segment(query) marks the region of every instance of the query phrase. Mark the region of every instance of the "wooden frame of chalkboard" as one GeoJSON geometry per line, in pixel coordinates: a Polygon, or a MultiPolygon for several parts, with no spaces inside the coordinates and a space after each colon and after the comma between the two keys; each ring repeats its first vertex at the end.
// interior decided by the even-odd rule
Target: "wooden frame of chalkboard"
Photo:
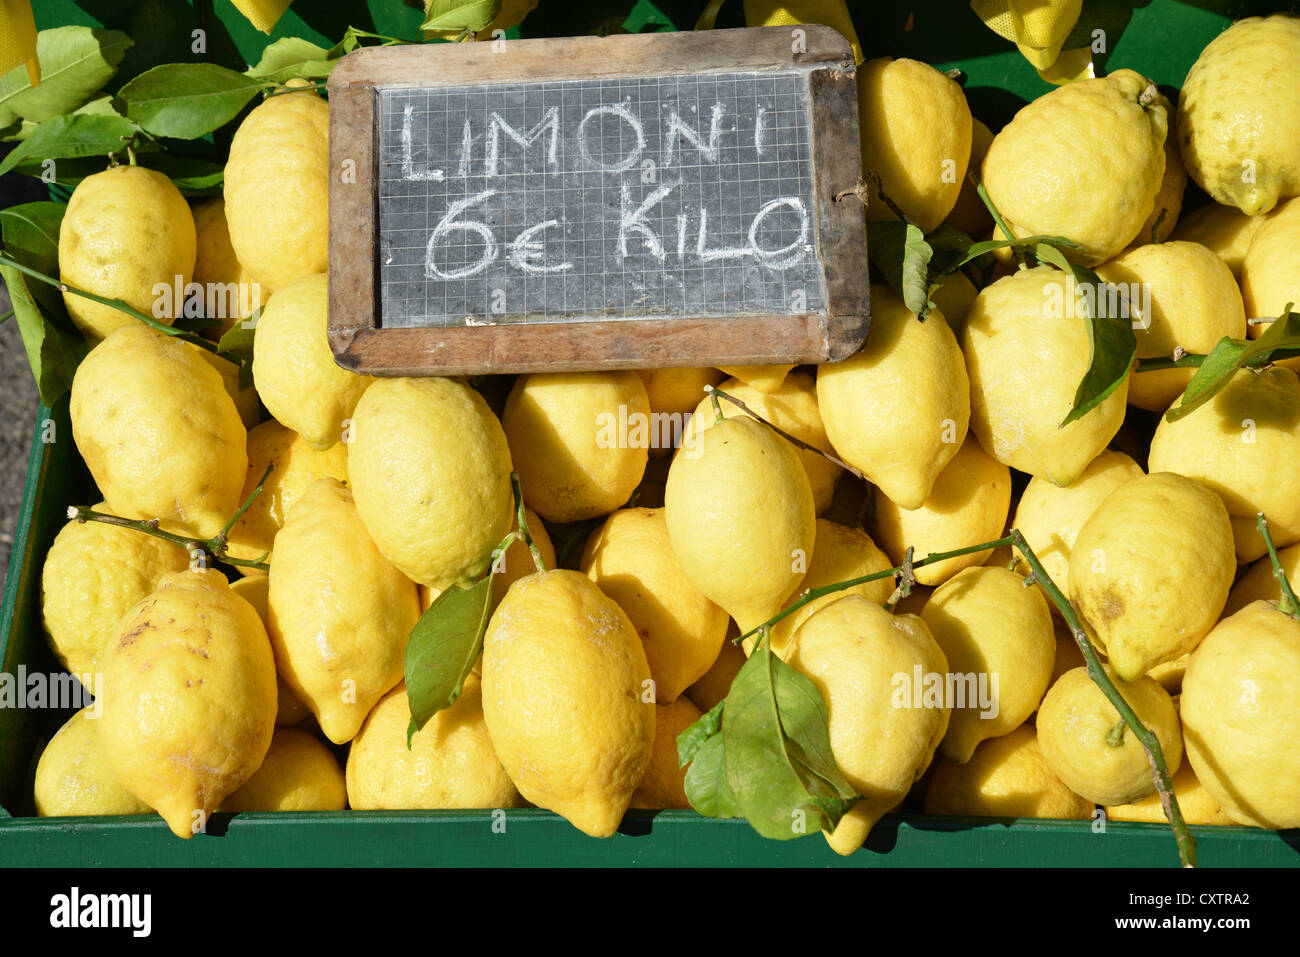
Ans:
{"type": "Polygon", "coordinates": [[[858,182],[861,172],[854,57],[847,41],[830,27],[807,25],[753,29],[381,47],[357,50],[340,61],[330,76],[329,303],[328,339],[339,365],[357,372],[393,376],[447,375],[836,361],[854,353],[865,339],[869,322],[868,274],[864,217],[860,202],[834,198],[858,182]],[[469,321],[460,324],[386,328],[382,320],[379,171],[381,97],[400,91],[573,80],[773,74],[794,69],[806,76],[812,212],[804,220],[811,223],[816,270],[822,283],[817,308],[776,315],[703,316],[687,314],[608,318],[587,314],[548,316],[539,321],[469,321]]]}

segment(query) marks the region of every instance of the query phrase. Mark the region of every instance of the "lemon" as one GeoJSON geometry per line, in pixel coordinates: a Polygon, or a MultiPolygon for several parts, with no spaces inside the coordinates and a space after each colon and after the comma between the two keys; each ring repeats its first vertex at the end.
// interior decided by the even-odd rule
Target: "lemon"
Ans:
{"type": "MultiPolygon", "coordinates": [[[[58,233],[59,280],[71,286],[107,298],[118,299],[170,325],[181,313],[183,302],[176,302],[175,289],[178,281],[182,290],[190,283],[195,265],[196,243],[194,220],[182,195],[164,174],[138,166],[119,166],[83,178],[72,193],[58,233]],[[171,291],[161,297],[158,283],[171,291]]],[[[92,346],[120,327],[140,325],[138,320],[115,308],[65,291],[62,295],[70,317],[92,346]]]]}
{"type": "Polygon", "coordinates": [[[879,818],[897,806],[927,768],[949,724],[949,711],[942,703],[928,708],[923,701],[899,700],[900,686],[911,687],[914,670],[942,676],[949,670],[943,652],[920,617],[894,614],[859,595],[849,595],[816,611],[798,630],[789,663],[809,679],[828,704],[830,744],[835,761],[861,799],[846,813],[826,839],[835,852],[845,856],[860,847],[879,818]]]}
{"type": "Polygon", "coordinates": [[[1043,758],[1033,726],[1023,725],[1006,734],[982,741],[967,762],[938,761],[925,794],[925,814],[1010,818],[1091,819],[1094,809],[1093,803],[1072,792],[1052,771],[1043,758]]]}
{"type": "Polygon", "coordinates": [[[251,385],[245,389],[240,387],[240,368],[234,361],[203,349],[197,349],[197,354],[221,375],[223,386],[235,405],[241,421],[246,429],[251,429],[262,421],[262,410],[255,388],[251,385]]]}
{"type": "Polygon", "coordinates": [[[1264,221],[1264,216],[1248,216],[1234,206],[1225,206],[1212,202],[1189,213],[1180,220],[1171,237],[1173,240],[1199,243],[1214,251],[1228,266],[1234,277],[1240,279],[1242,263],[1255,233],[1264,221]]]}
{"type": "MultiPolygon", "coordinates": [[[[122,614],[155,589],[165,575],[187,569],[190,557],[181,547],[134,530],[91,521],[81,523],[70,521],[61,529],[48,550],[41,573],[41,610],[48,643],[62,667],[77,676],[99,673],[103,653],[122,614]]],[[[104,511],[107,507],[101,502],[93,510],[104,511]]]]}
{"type": "Polygon", "coordinates": [[[230,241],[238,260],[268,296],[297,278],[326,272],[328,256],[328,105],[312,91],[299,91],[269,97],[246,116],[233,137],[224,176],[225,211],[230,241]]]}
{"type": "Polygon", "coordinates": [[[1078,667],[1084,667],[1086,663],[1082,653],[1070,629],[1059,616],[1054,616],[1053,621],[1056,643],[1052,673],[1048,685],[1049,689],[1066,672],[1078,667]]]}
{"type": "Polygon", "coordinates": [[[206,303],[215,307],[208,318],[221,320],[220,325],[203,331],[209,338],[218,339],[239,321],[248,317],[264,304],[265,298],[260,285],[239,263],[231,244],[226,220],[224,199],[216,198],[194,207],[193,217],[196,233],[196,256],[193,272],[193,281],[204,289],[206,303]]]}
{"type": "Polygon", "coordinates": [[[264,405],[278,421],[298,432],[314,449],[328,449],[340,440],[344,421],[351,416],[360,397],[374,379],[347,371],[336,364],[326,337],[327,276],[315,273],[284,285],[269,297],[257,324],[252,367],[255,387],[264,405]]]}
{"type": "MultiPolygon", "coordinates": [[[[494,561],[492,587],[492,607],[500,602],[514,581],[531,574],[537,570],[531,551],[525,542],[517,539],[494,561]]],[[[546,569],[557,567],[555,550],[546,528],[539,516],[530,509],[525,509],[525,518],[530,534],[546,569]]],[[[517,514],[511,524],[511,531],[518,531],[517,514]]],[[[428,607],[436,596],[432,596],[424,607],[428,607]]]]}
{"type": "Polygon", "coordinates": [[[579,521],[607,514],[626,503],[644,474],[651,440],[648,394],[636,372],[546,373],[520,376],[508,397],[502,421],[526,502],[546,520],[563,523],[579,521]]]}
{"type": "Polygon", "coordinates": [[[343,810],[346,804],[346,791],[343,773],[330,749],[313,735],[295,728],[277,728],[264,760],[255,774],[242,786],[223,801],[219,810],[226,812],[271,812],[343,810]]]}
{"type": "MultiPolygon", "coordinates": [[[[1235,823],[1223,810],[1211,794],[1198,780],[1190,760],[1191,745],[1188,741],[1189,760],[1184,762],[1170,781],[1184,822],[1189,825],[1231,825],[1235,823]]],[[[1154,793],[1135,803],[1104,808],[1108,821],[1131,822],[1167,823],[1167,818],[1158,793],[1154,793]]]]}
{"type": "Polygon", "coordinates": [[[323,478],[308,484],[275,540],[268,594],[268,630],[281,675],[298,698],[312,710],[326,736],[337,745],[351,740],[380,696],[402,680],[406,642],[420,614],[417,588],[375,547],[359,517],[350,492],[335,479],[323,478]]]}
{"type": "Polygon", "coordinates": [[[1119,431],[1124,415],[1129,380],[1125,379],[1107,398],[1079,419],[1062,426],[1074,403],[1074,395],[1090,364],[1092,345],[1089,323],[1078,311],[1074,278],[1052,267],[1042,266],[1006,275],[981,291],[967,317],[962,343],[971,387],[971,429],[988,452],[1006,465],[1063,486],[1071,484],[1119,431]]]}
{"type": "Polygon", "coordinates": [[[1292,66],[1300,51],[1300,19],[1285,15],[1242,18],[1209,43],[1190,69],[1179,96],[1178,139],[1189,174],[1217,202],[1238,207],[1248,216],[1268,212],[1279,200],[1300,194],[1300,72],[1292,66]]]}
{"type": "MultiPolygon", "coordinates": [[[[1117,711],[1081,666],[1063,675],[1048,691],[1039,708],[1036,723],[1038,743],[1046,763],[1068,788],[1091,802],[1107,806],[1133,803],[1155,792],[1153,772],[1145,752],[1136,736],[1122,721],[1117,711]]],[[[1178,713],[1169,695],[1153,680],[1144,676],[1133,682],[1120,681],[1106,668],[1122,698],[1128,703],[1144,727],[1156,737],[1171,775],[1180,767],[1183,746],[1178,713]]]]}
{"type": "Polygon", "coordinates": [[[34,793],[36,814],[43,817],[145,814],[151,811],[150,807],[117,782],[109,771],[99,743],[94,707],[90,706],[77,712],[62,726],[42,752],[35,772],[34,793]]]}
{"type": "Polygon", "coordinates": [[[406,744],[411,716],[405,683],[390,690],[373,709],[349,749],[346,774],[349,805],[356,810],[382,809],[511,808],[522,806],[522,800],[498,758],[484,720],[482,691],[479,677],[471,673],[466,678],[460,697],[448,708],[438,712],[406,744]]]}
{"type": "MultiPolygon", "coordinates": [[[[804,373],[796,372],[788,375],[779,386],[763,391],[733,378],[721,384],[721,390],[745,403],[753,413],[802,442],[828,453],[834,452],[820,415],[815,382],[812,377],[804,373]]],[[[823,455],[807,449],[796,449],[796,453],[805,468],[813,493],[816,512],[820,515],[829,507],[841,469],[823,455]]],[[[682,444],[689,455],[700,433],[716,423],[717,418],[711,398],[705,397],[696,406],[683,434],[682,444]]],[[[747,414],[726,399],[718,399],[722,417],[727,418],[747,414]]]]}
{"type": "Polygon", "coordinates": [[[657,705],[656,710],[654,745],[651,761],[643,779],[631,799],[629,808],[686,809],[690,807],[685,791],[685,775],[688,768],[680,767],[677,748],[677,738],[684,730],[701,717],[702,713],[687,697],[681,696],[670,704],[657,705]]]}
{"type": "Polygon", "coordinates": [[[778,612],[799,582],[813,548],[815,536],[814,499],[805,471],[792,446],[765,425],[746,416],[725,420],[700,434],[691,450],[682,449],[674,456],[665,492],[665,516],[673,551],[688,580],[705,596],[725,610],[744,631],[757,626],[778,612]]]}
{"type": "MultiPolygon", "coordinates": [[[[1240,291],[1226,263],[1207,247],[1185,241],[1146,244],[1124,252],[1097,269],[1098,277],[1127,291],[1127,301],[1136,336],[1138,358],[1171,357],[1179,347],[1187,353],[1208,354],[1223,337],[1246,338],[1246,319],[1240,291]]],[[[1129,377],[1128,404],[1152,411],[1164,412],[1185,389],[1193,374],[1192,368],[1136,372],[1129,377]]]]}
{"type": "Polygon", "coordinates": [[[1190,660],[1191,653],[1187,652],[1175,659],[1154,666],[1145,674],[1155,680],[1172,695],[1178,695],[1187,665],[1190,660]]]}
{"type": "Polygon", "coordinates": [[[216,534],[237,509],[246,466],[246,431],[217,371],[200,357],[196,347],[137,323],[118,329],[96,346],[78,366],[71,389],[70,412],[75,443],[112,513],[134,519],[159,519],[166,530],[205,539],[216,534]]]}
{"type": "Polygon", "coordinates": [[[1024,578],[1004,568],[978,567],[966,569],[935,590],[920,614],[947,659],[955,690],[964,700],[953,700],[949,726],[940,747],[944,755],[960,764],[970,760],[980,742],[1013,731],[1033,714],[1048,687],[1056,651],[1056,640],[1047,603],[1036,589],[1026,587],[1024,578]]]}
{"type": "Polygon", "coordinates": [[[378,379],[363,395],[353,416],[354,437],[349,449],[348,476],[363,523],[380,550],[407,576],[438,591],[476,579],[488,568],[493,550],[508,533],[514,513],[510,483],[511,456],[501,424],[480,395],[462,382],[444,378],[378,379]]]}
{"type": "MultiPolygon", "coordinates": [[[[315,720],[311,712],[285,683],[277,665],[277,713],[275,723],[276,727],[299,727],[315,720]]],[[[259,574],[236,580],[230,584],[230,590],[250,603],[254,607],[265,627],[269,620],[269,575],[259,574]]]]}
{"type": "Polygon", "coordinates": [[[718,385],[725,377],[721,371],[710,367],[696,368],[687,367],[646,370],[638,370],[637,374],[641,379],[646,389],[650,408],[653,413],[685,415],[695,409],[704,394],[704,385],[718,385]]]}
{"type": "Polygon", "coordinates": [[[231,592],[223,576],[213,568],[166,575],[156,590],[125,613],[103,659],[104,702],[98,722],[99,743],[111,774],[126,789],[159,812],[175,835],[186,839],[204,828],[208,816],[257,771],[270,745],[276,712],[275,664],[264,627],[252,605],[231,592]]]}
{"type": "Polygon", "coordinates": [[[746,660],[745,652],[733,641],[740,633],[733,620],[730,625],[725,639],[717,657],[705,674],[686,690],[686,694],[695,705],[703,712],[712,709],[717,703],[725,698],[736,675],[746,660]]]}
{"type": "MultiPolygon", "coordinates": [[[[1160,186],[1157,191],[1151,213],[1140,228],[1133,242],[1133,246],[1166,242],[1175,229],[1180,216],[1187,179],[1187,174],[1172,128],[1164,140],[1165,167],[1160,186]]],[[[1165,110],[1168,119],[1174,117],[1174,108],[1163,94],[1157,94],[1156,99],[1165,110]]]]}
{"type": "MultiPolygon", "coordinates": [[[[947,224],[971,237],[985,237],[994,225],[992,217],[979,195],[969,176],[962,175],[958,198],[946,220],[947,224]]],[[[979,177],[983,162],[994,135],[987,125],[977,118],[972,118],[971,149],[966,169],[979,177]]],[[[942,310],[943,304],[937,303],[942,310]]]]}
{"type": "MultiPolygon", "coordinates": [[[[229,553],[235,558],[251,560],[263,559],[271,549],[276,534],[283,525],[290,510],[309,484],[319,478],[347,479],[347,445],[339,443],[324,451],[315,449],[297,433],[272,419],[249,430],[247,440],[248,467],[240,500],[247,500],[261,481],[262,490],[236,522],[228,536],[229,553]],[[272,470],[266,474],[268,464],[272,470]]],[[[241,568],[244,573],[255,571],[241,568]]]]}
{"type": "MultiPolygon", "coordinates": [[[[1223,618],[1234,614],[1253,602],[1263,600],[1279,601],[1281,597],[1281,587],[1275,575],[1271,559],[1265,555],[1244,570],[1231,591],[1223,612],[1223,618]]],[[[1279,561],[1289,582],[1300,583],[1300,544],[1278,550],[1279,561]]]]}
{"type": "Polygon", "coordinates": [[[956,454],[965,437],[970,416],[970,388],[960,348],[943,318],[932,313],[924,323],[885,287],[873,286],[871,290],[872,321],[867,343],[857,354],[841,362],[819,366],[817,380],[819,407],[828,438],[841,459],[860,470],[868,480],[903,508],[920,508],[940,472],[956,454]]]}
{"type": "MultiPolygon", "coordinates": [[[[816,521],[815,544],[807,570],[791,599],[791,604],[810,590],[884,571],[892,567],[892,563],[866,532],[822,519],[816,521]]],[[[800,625],[820,608],[850,594],[857,594],[882,606],[894,591],[893,575],[889,575],[877,580],[821,596],[775,624],[770,631],[770,646],[773,653],[784,660],[788,659],[794,635],[800,625]]],[[[744,642],[746,654],[750,651],[757,638],[753,637],[744,642]]]]}
{"type": "Polygon", "coordinates": [[[1160,420],[1150,444],[1149,469],[1175,472],[1195,479],[1219,495],[1230,515],[1238,562],[1252,561],[1265,553],[1265,543],[1256,528],[1256,512],[1265,513],[1275,544],[1283,546],[1300,541],[1300,471],[1290,466],[1300,454],[1300,380],[1292,370],[1277,366],[1258,371],[1242,370],[1210,400],[1176,421],[1160,420]]]}
{"type": "MultiPolygon", "coordinates": [[[[1247,317],[1275,320],[1290,303],[1295,311],[1300,311],[1300,282],[1297,278],[1300,262],[1297,247],[1300,242],[1300,199],[1290,201],[1262,219],[1262,223],[1254,233],[1241,266],[1241,289],[1247,317]]],[[[1268,326],[1268,322],[1250,326],[1251,337],[1259,337],[1268,326]]]]}
{"type": "Polygon", "coordinates": [[[1144,474],[1141,467],[1129,456],[1122,452],[1107,450],[1099,454],[1069,486],[1061,487],[1043,478],[1032,478],[1021,494],[1011,525],[1020,531],[1052,581],[1069,598],[1069,562],[1080,529],[1111,491],[1144,474]]]}
{"type": "Polygon", "coordinates": [[[957,271],[943,277],[931,298],[959,342],[963,331],[966,317],[979,291],[964,273],[957,271]]]}
{"type": "Polygon", "coordinates": [[[1165,138],[1170,117],[1149,80],[1126,68],[1102,78],[1081,80],[1060,86],[1027,104],[994,138],[982,165],[982,180],[992,201],[1016,236],[1055,235],[1068,237],[1080,246],[1065,253],[1086,266],[1104,262],[1132,242],[1152,213],[1165,171],[1165,138]]]}
{"type": "Polygon", "coordinates": [[[651,762],[656,717],[649,665],[640,641],[626,614],[582,573],[556,569],[517,580],[493,614],[484,637],[482,687],[484,718],[499,758],[521,795],[532,803],[561,815],[592,837],[611,837],[651,762]]]}
{"type": "Polygon", "coordinates": [[[1235,574],[1231,527],[1220,498],[1197,482],[1167,471],[1134,478],[1108,495],[1080,529],[1070,558],[1069,593],[1080,616],[1120,677],[1131,682],[1156,665],[1175,659],[1194,648],[1215,623],[1225,603],[1235,574]],[[1155,521],[1154,516],[1177,516],[1177,520],[1155,521]]]}
{"type": "MultiPolygon", "coordinates": [[[[995,539],[1002,535],[1010,508],[1011,480],[1009,469],[986,453],[974,437],[968,437],[956,455],[941,472],[929,495],[919,508],[904,509],[876,489],[874,531],[876,539],[895,565],[901,565],[909,545],[914,549],[914,559],[924,558],[933,553],[959,549],[995,539]]],[[[963,569],[984,562],[989,550],[949,558],[915,569],[915,580],[924,585],[940,585],[963,569]]]]}
{"type": "Polygon", "coordinates": [[[615,511],[587,542],[580,569],[627,614],[641,640],[655,686],[655,698],[661,704],[671,704],[689,686],[705,674],[719,653],[729,622],[728,614],[707,598],[690,582],[673,551],[663,509],[634,508],[615,511]]]}
{"type": "Polygon", "coordinates": [[[1255,602],[1218,624],[1194,652],[1183,681],[1181,703],[1188,755],[1199,780],[1232,819],[1243,824],[1280,829],[1300,826],[1300,753],[1295,743],[1300,733],[1300,715],[1294,705],[1300,686],[1300,621],[1278,610],[1275,602],[1255,602]]]}
{"type": "MultiPolygon", "coordinates": [[[[879,174],[882,191],[926,234],[936,228],[956,205],[972,149],[972,117],[963,92],[955,81],[928,64],[912,59],[876,58],[858,67],[857,81],[863,169],[879,174]]],[[[873,190],[867,216],[873,220],[896,219],[894,213],[880,200],[873,190]]]]}
{"type": "Polygon", "coordinates": [[[719,368],[726,376],[737,379],[760,392],[770,392],[779,389],[786,377],[795,367],[794,365],[758,365],[756,366],[724,366],[719,368]]]}

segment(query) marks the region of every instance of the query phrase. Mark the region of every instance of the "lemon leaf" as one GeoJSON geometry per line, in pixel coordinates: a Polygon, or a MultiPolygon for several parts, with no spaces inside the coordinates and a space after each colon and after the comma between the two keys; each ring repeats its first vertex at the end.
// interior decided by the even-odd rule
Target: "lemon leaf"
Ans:
{"type": "Polygon", "coordinates": [[[490,574],[468,588],[450,587],[440,594],[412,629],[405,654],[405,676],[408,700],[412,718],[408,739],[436,713],[453,705],[461,693],[466,679],[479,655],[489,618],[491,591],[490,574]]]}
{"type": "Polygon", "coordinates": [[[0,126],[7,126],[18,118],[38,122],[74,111],[95,93],[116,73],[118,65],[133,42],[126,34],[115,30],[96,29],[84,26],[64,26],[40,31],[37,36],[37,56],[41,66],[41,83],[32,88],[25,65],[17,67],[0,77],[0,126]]]}
{"type": "Polygon", "coordinates": [[[126,141],[137,132],[138,128],[131,120],[120,116],[75,114],[66,116],[58,116],[42,122],[0,162],[0,174],[8,172],[26,161],[94,156],[106,156],[124,148],[126,141]]]}
{"type": "Polygon", "coordinates": [[[190,64],[164,64],[151,69],[133,79],[120,90],[119,97],[126,105],[126,115],[150,134],[181,139],[195,139],[215,130],[234,118],[255,95],[266,86],[266,82],[214,64],[194,63],[190,64]]]}
{"type": "Polygon", "coordinates": [[[335,60],[342,51],[328,50],[302,38],[294,37],[283,37],[268,45],[256,65],[245,71],[245,75],[273,82],[283,82],[291,78],[320,79],[327,77],[335,64],[335,60]]]}
{"type": "Polygon", "coordinates": [[[827,705],[810,681],[776,656],[764,645],[750,656],[735,677],[726,699],[726,717],[721,736],[725,753],[725,781],[741,813],[761,835],[784,841],[826,828],[831,830],[858,798],[834,760],[829,742],[827,705]]]}
{"type": "Polygon", "coordinates": [[[743,816],[727,783],[725,768],[725,747],[722,735],[715,735],[705,740],[695,754],[685,775],[684,788],[690,806],[703,816],[714,818],[737,818],[743,816]]]}
{"type": "Polygon", "coordinates": [[[500,0],[432,0],[427,7],[427,16],[421,26],[421,30],[457,34],[464,31],[478,32],[486,28],[496,17],[500,9],[500,0]]]}
{"type": "Polygon", "coordinates": [[[919,317],[924,319],[932,305],[928,297],[929,284],[928,273],[933,251],[919,227],[898,220],[868,222],[868,259],[878,269],[893,292],[919,317]]]}
{"type": "Polygon", "coordinates": [[[679,760],[679,767],[684,767],[690,763],[706,741],[718,733],[720,729],[722,714],[725,703],[725,698],[680,733],[677,739],[677,749],[679,760]]]}
{"type": "Polygon", "coordinates": [[[1258,339],[1251,341],[1222,338],[1205,358],[1186,388],[1179,403],[1167,411],[1165,416],[1168,421],[1176,421],[1211,399],[1230,381],[1240,368],[1264,364],[1276,351],[1300,349],[1300,314],[1289,311],[1272,323],[1258,339]]]}

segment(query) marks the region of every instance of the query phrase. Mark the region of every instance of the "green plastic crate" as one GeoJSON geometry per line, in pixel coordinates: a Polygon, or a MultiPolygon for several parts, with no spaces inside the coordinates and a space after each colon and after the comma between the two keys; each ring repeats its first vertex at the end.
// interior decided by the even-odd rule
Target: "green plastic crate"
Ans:
{"type": "MultiPolygon", "coordinates": [[[[877,825],[863,850],[847,858],[838,857],[817,834],[782,843],[761,838],[744,821],[713,821],[689,811],[629,812],[618,835],[606,841],[587,837],[553,813],[539,810],[482,811],[340,812],[214,815],[207,833],[186,841],[174,837],[159,817],[35,818],[30,797],[36,761],[46,742],[72,712],[0,709],[0,866],[415,866],[448,865],[583,866],[1177,866],[1173,837],[1166,825],[1110,823],[1098,834],[1088,822],[995,820],[890,815],[877,825]]],[[[850,4],[866,55],[911,56],[967,73],[966,91],[975,115],[996,126],[1048,87],[1011,46],[984,29],[963,0],[888,0],[850,4]]],[[[73,443],[66,400],[40,410],[0,619],[0,671],[58,671],[40,626],[40,568],[70,504],[93,504],[99,497],[73,443]]],[[[1177,88],[1201,48],[1233,18],[1285,8],[1283,4],[1153,0],[1141,6],[1120,0],[1087,0],[1085,13],[1067,47],[1089,43],[1095,29],[1105,30],[1108,51],[1101,59],[1107,70],[1134,67],[1165,87],[1177,88]]],[[[336,4],[325,8],[304,3],[305,18],[292,8],[270,39],[255,32],[225,0],[198,0],[197,15],[226,26],[220,39],[253,62],[268,41],[289,34],[329,44],[349,23],[336,4]]],[[[1243,828],[1195,827],[1201,866],[1300,866],[1300,833],[1243,828]]],[[[188,35],[187,23],[163,0],[117,6],[128,12],[98,21],[68,0],[36,3],[39,28],[75,23],[188,35]]],[[[408,37],[419,23],[419,13],[399,0],[370,0],[356,26],[408,37]]],[[[527,26],[547,35],[566,31],[558,0],[542,0],[543,7],[527,26]]],[[[699,4],[667,0],[657,5],[685,28],[699,4]]],[[[741,3],[731,0],[718,25],[733,25],[741,3]]],[[[177,60],[181,55],[153,41],[149,53],[177,60]]]]}

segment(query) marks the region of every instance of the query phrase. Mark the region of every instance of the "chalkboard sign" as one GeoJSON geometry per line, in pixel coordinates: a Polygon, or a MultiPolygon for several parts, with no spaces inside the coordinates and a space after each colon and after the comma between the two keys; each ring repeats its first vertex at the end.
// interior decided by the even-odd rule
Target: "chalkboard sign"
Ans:
{"type": "Polygon", "coordinates": [[[860,176],[852,54],[846,41],[827,27],[805,27],[376,48],[351,53],[330,78],[332,181],[330,191],[330,342],[341,365],[368,373],[405,375],[821,361],[850,355],[865,337],[868,311],[866,254],[861,205],[834,199],[860,176]]]}

